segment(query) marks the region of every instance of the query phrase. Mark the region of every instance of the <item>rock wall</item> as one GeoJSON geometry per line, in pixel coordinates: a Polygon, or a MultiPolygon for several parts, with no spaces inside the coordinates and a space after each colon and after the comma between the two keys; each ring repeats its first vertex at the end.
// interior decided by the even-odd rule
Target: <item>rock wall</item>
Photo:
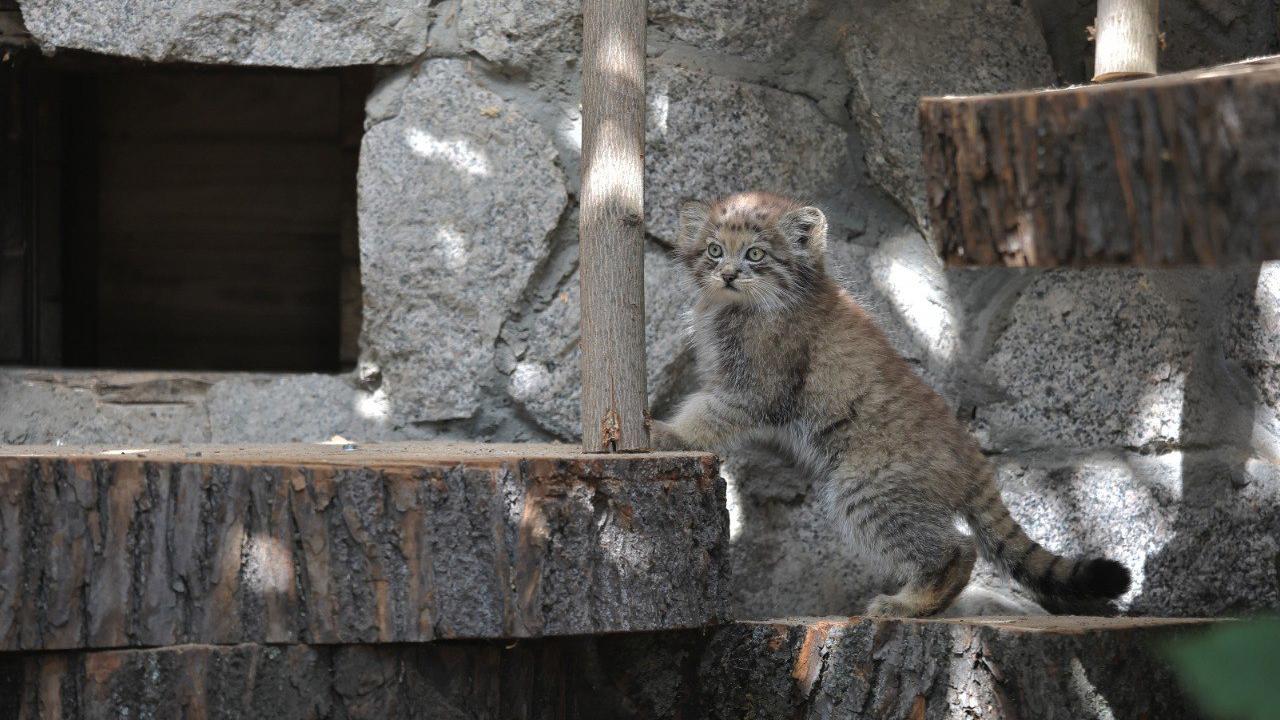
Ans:
{"type": "MultiPolygon", "coordinates": [[[[688,297],[667,254],[679,200],[759,187],[796,194],[830,211],[833,265],[888,329],[899,348],[970,424],[997,465],[1015,514],[1053,550],[1107,552],[1129,563],[1137,581],[1124,603],[1135,612],[1186,615],[1280,609],[1280,343],[1280,269],[1051,272],[945,271],[922,238],[914,108],[918,95],[1032,87],[1085,78],[1090,4],[996,0],[650,1],[647,291],[649,384],[655,415],[667,412],[692,383],[680,317],[688,297]]],[[[364,317],[361,367],[351,376],[97,373],[9,370],[0,375],[0,442],[315,441],[336,433],[355,439],[573,440],[577,432],[576,222],[580,137],[577,53],[581,31],[577,0],[451,0],[429,4],[382,0],[298,5],[115,0],[109,3],[20,0],[27,27],[46,52],[72,48],[157,60],[310,67],[370,63],[387,66],[369,102],[359,178],[364,317]]],[[[739,452],[728,461],[736,613],[745,618],[855,612],[886,580],[835,537],[816,502],[812,479],[767,454],[739,452]]],[[[1166,68],[1218,62],[1277,50],[1275,2],[1168,2],[1166,68]]]]}

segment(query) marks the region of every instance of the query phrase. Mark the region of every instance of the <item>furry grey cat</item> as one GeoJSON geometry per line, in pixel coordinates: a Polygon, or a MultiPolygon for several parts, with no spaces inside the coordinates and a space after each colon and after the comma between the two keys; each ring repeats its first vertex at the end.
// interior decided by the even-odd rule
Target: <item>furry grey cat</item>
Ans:
{"type": "Polygon", "coordinates": [[[1120,563],[1106,559],[1070,559],[1054,554],[1029,538],[1010,514],[995,483],[993,468],[946,404],[893,349],[871,319],[825,271],[826,219],[821,211],[777,195],[749,191],[709,204],[690,202],[681,209],[681,230],[676,254],[690,272],[697,291],[691,323],[701,385],[668,422],[656,421],[652,427],[655,446],[664,449],[716,449],[751,437],[770,436],[824,478],[825,503],[849,537],[878,555],[904,583],[899,593],[875,597],[867,609],[867,615],[928,616],[944,611],[966,585],[979,552],[1052,609],[1117,597],[1129,589],[1129,571],[1120,563]],[[959,519],[972,528],[972,535],[960,531],[959,519]]]}

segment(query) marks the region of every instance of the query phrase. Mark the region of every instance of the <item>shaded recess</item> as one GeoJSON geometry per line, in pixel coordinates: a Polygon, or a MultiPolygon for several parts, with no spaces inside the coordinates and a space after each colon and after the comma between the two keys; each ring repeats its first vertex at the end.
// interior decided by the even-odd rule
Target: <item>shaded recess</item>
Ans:
{"type": "Polygon", "coordinates": [[[71,52],[47,58],[31,50],[16,52],[0,65],[0,134],[5,160],[0,190],[0,363],[49,366],[160,369],[334,371],[354,365],[361,318],[356,223],[356,166],[371,68],[306,71],[140,63],[71,52]]]}

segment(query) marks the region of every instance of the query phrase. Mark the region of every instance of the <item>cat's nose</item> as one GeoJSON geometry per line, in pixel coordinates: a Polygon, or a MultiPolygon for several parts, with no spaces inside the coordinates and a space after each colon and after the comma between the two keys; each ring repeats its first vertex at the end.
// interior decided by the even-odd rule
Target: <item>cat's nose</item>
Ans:
{"type": "Polygon", "coordinates": [[[737,278],[739,274],[737,268],[733,266],[728,266],[723,268],[720,273],[722,278],[726,284],[731,284],[733,280],[737,278]]]}

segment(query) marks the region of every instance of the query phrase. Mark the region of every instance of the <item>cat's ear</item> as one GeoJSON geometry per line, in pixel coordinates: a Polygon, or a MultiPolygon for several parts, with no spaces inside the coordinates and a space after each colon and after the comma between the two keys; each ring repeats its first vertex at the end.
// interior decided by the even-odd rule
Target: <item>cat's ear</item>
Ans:
{"type": "Polygon", "coordinates": [[[812,256],[820,257],[825,250],[827,231],[827,221],[822,211],[815,207],[808,206],[787,212],[779,219],[778,226],[785,239],[794,246],[804,250],[812,256]]]}
{"type": "Polygon", "coordinates": [[[698,241],[710,220],[711,207],[706,203],[695,200],[687,200],[681,204],[679,212],[679,246],[684,247],[689,246],[698,241]]]}

